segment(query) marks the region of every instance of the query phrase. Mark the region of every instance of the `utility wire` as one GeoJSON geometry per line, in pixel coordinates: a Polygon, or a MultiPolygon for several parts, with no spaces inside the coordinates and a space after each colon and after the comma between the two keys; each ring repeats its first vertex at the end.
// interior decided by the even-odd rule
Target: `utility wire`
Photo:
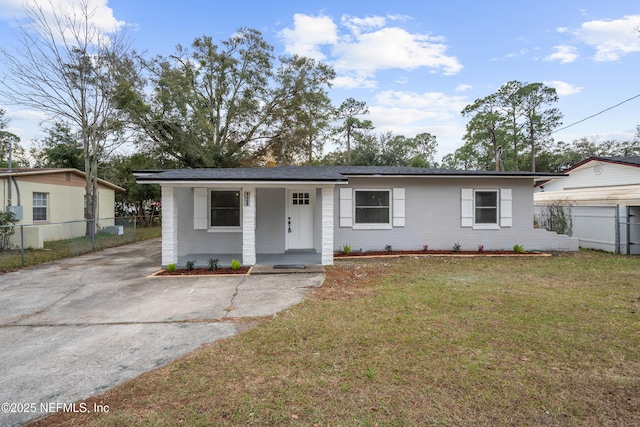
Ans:
{"type": "Polygon", "coordinates": [[[561,128],[557,129],[550,133],[552,133],[552,134],[563,130],[583,122],[599,115],[605,112],[615,108],[619,106],[636,98],[640,97],[640,93],[615,105],[605,109],[599,112],[573,123],[561,128]]]}

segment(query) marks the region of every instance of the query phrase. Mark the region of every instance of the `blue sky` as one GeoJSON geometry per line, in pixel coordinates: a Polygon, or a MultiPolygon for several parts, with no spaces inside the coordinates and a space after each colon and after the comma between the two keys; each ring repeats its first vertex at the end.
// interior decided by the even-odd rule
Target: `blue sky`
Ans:
{"type": "MultiPolygon", "coordinates": [[[[564,127],[640,94],[640,32],[634,30],[640,23],[640,4],[635,0],[588,0],[488,1],[349,1],[242,1],[86,0],[97,9],[96,17],[105,28],[127,24],[136,48],[154,54],[170,55],[178,43],[188,47],[197,36],[210,35],[217,41],[226,39],[241,26],[259,29],[278,55],[297,53],[322,60],[334,66],[338,75],[330,94],[336,106],[350,96],[366,102],[377,133],[389,131],[411,137],[426,131],[436,135],[439,145],[438,159],[460,147],[468,119],[461,116],[460,111],[475,100],[493,93],[506,81],[542,82],[557,89],[561,100],[557,106],[564,115],[564,127]]],[[[631,140],[640,121],[640,97],[600,115],[554,134],[555,139],[569,142],[579,138],[631,140]]],[[[8,110],[12,131],[21,136],[23,145],[38,134],[38,120],[44,118],[42,114],[7,104],[0,100],[0,105],[8,110]]],[[[11,27],[21,12],[21,0],[0,0],[0,39],[3,46],[10,49],[12,37],[11,27]]],[[[68,3],[73,0],[52,0],[54,4],[68,3]]]]}

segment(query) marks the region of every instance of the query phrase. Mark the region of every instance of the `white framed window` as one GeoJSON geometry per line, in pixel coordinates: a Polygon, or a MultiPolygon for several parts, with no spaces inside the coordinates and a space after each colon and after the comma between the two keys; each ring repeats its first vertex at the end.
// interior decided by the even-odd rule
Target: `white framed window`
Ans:
{"type": "Polygon", "coordinates": [[[497,226],[499,218],[498,211],[499,194],[498,190],[481,190],[475,190],[474,195],[474,225],[492,225],[497,226]]]}
{"type": "Polygon", "coordinates": [[[499,189],[481,189],[463,188],[461,191],[461,227],[471,227],[475,229],[497,229],[507,227],[511,227],[513,222],[513,214],[512,209],[513,201],[512,190],[507,188],[499,189]]]}
{"type": "Polygon", "coordinates": [[[405,226],[405,188],[367,189],[356,189],[348,188],[340,188],[339,195],[339,226],[357,229],[386,229],[405,226]]]}
{"type": "Polygon", "coordinates": [[[33,207],[32,209],[33,221],[49,221],[49,193],[33,192],[33,207]]]}
{"type": "Polygon", "coordinates": [[[210,209],[209,218],[209,227],[213,229],[228,229],[239,228],[241,225],[241,190],[210,190],[209,197],[209,205],[210,209]]]}
{"type": "Polygon", "coordinates": [[[391,228],[391,190],[387,189],[369,189],[365,190],[354,190],[354,226],[360,226],[368,228],[391,228]]]}

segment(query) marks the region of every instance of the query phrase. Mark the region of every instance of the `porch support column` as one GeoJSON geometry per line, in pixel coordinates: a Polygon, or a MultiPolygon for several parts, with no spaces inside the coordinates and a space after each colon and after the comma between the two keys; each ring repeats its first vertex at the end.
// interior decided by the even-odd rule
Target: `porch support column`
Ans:
{"type": "Polygon", "coordinates": [[[165,267],[169,264],[173,263],[177,264],[178,260],[178,223],[177,200],[176,188],[162,185],[162,266],[165,267]]]}
{"type": "Polygon", "coordinates": [[[323,187],[321,191],[322,198],[321,217],[322,224],[321,241],[321,259],[322,265],[333,265],[333,248],[334,226],[334,187],[323,187]]]}
{"type": "Polygon", "coordinates": [[[256,235],[256,191],[255,187],[244,187],[242,190],[242,201],[243,206],[242,213],[242,261],[243,265],[256,265],[256,243],[255,239],[256,235]]]}

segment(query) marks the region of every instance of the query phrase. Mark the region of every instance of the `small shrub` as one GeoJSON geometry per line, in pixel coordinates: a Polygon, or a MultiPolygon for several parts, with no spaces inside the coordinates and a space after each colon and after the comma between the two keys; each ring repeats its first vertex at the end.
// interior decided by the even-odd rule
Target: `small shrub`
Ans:
{"type": "Polygon", "coordinates": [[[218,269],[219,267],[219,261],[217,258],[215,259],[212,258],[208,260],[208,267],[207,267],[209,271],[214,271],[218,269]]]}
{"type": "Polygon", "coordinates": [[[172,273],[175,272],[177,267],[175,263],[171,263],[167,265],[167,270],[172,273]]]}
{"type": "Polygon", "coordinates": [[[513,248],[514,252],[518,253],[522,253],[525,252],[524,247],[521,245],[517,244],[513,246],[513,248]]]}
{"type": "Polygon", "coordinates": [[[560,234],[572,235],[573,225],[572,209],[576,203],[575,201],[567,199],[561,199],[549,202],[549,205],[540,207],[534,219],[534,224],[549,231],[553,231],[560,234]]]}
{"type": "Polygon", "coordinates": [[[192,271],[194,269],[195,265],[195,261],[192,261],[190,260],[186,262],[185,267],[187,271],[192,271]]]}
{"type": "Polygon", "coordinates": [[[387,253],[391,253],[393,251],[392,246],[393,245],[385,245],[385,250],[387,253]]]}
{"type": "Polygon", "coordinates": [[[231,262],[231,269],[236,271],[240,269],[241,267],[241,263],[239,260],[235,259],[234,258],[231,262]]]}
{"type": "Polygon", "coordinates": [[[484,253],[484,246],[482,245],[478,245],[478,252],[482,253],[483,251],[484,253]]]}
{"type": "Polygon", "coordinates": [[[456,242],[453,246],[452,250],[455,252],[460,252],[461,250],[461,246],[459,242],[456,242]]]}
{"type": "Polygon", "coordinates": [[[351,252],[351,248],[350,245],[346,244],[344,244],[343,247],[343,253],[348,254],[351,252]]]}
{"type": "Polygon", "coordinates": [[[7,251],[11,249],[10,241],[10,237],[14,234],[15,230],[13,226],[15,225],[15,220],[13,212],[6,212],[0,211],[0,253],[7,251]]]}

